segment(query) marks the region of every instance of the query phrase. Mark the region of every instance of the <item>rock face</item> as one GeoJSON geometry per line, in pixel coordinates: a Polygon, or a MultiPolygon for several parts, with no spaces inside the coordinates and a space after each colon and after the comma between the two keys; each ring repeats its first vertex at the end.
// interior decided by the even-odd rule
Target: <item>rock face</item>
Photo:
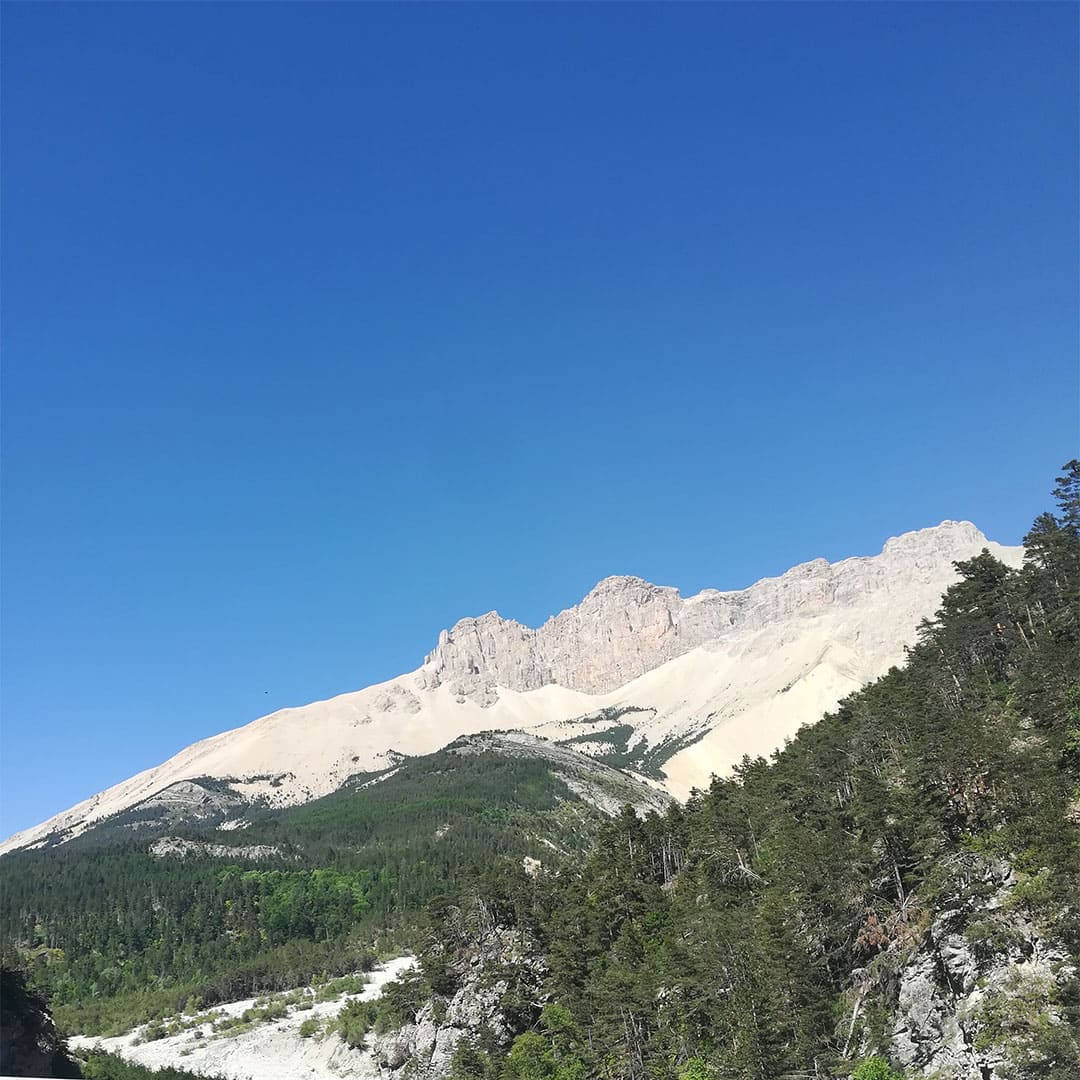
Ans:
{"type": "Polygon", "coordinates": [[[372,1038],[372,1052],[378,1066],[393,1076],[407,1076],[416,1080],[439,1080],[450,1075],[453,1057],[461,1038],[471,1038],[486,1029],[508,1043],[511,1033],[501,1014],[501,1001],[509,986],[504,980],[485,985],[472,978],[455,992],[448,1002],[439,1002],[441,1018],[437,1018],[435,1002],[429,1001],[421,1007],[415,1021],[397,1030],[372,1038]]]}
{"type": "Polygon", "coordinates": [[[384,1076],[412,1080],[442,1080],[450,1075],[455,1052],[462,1040],[493,1042],[506,1048],[513,1037],[513,1027],[506,1016],[507,1000],[536,1002],[541,995],[545,964],[534,942],[523,942],[520,929],[511,930],[484,922],[484,911],[461,912],[459,931],[472,940],[461,941],[458,953],[448,960],[447,971],[455,986],[444,994],[435,993],[418,1011],[415,1020],[394,1031],[372,1038],[372,1053],[384,1076]]]}
{"type": "Polygon", "coordinates": [[[1008,862],[967,852],[951,856],[942,866],[943,892],[922,918],[917,897],[912,896],[915,934],[899,933],[881,953],[855,975],[848,1012],[838,1032],[839,1040],[866,1053],[883,1049],[907,1074],[961,1080],[1014,1080],[1018,1076],[1053,1075],[1044,1070],[1065,1045],[1074,1042],[1062,1004],[1064,990],[1076,974],[1065,945],[1033,920],[1023,898],[1023,886],[1032,884],[1032,875],[1018,875],[1008,862]],[[859,1024],[875,1011],[888,1019],[884,1032],[868,1023],[858,1035],[859,1024]]]}
{"type": "MultiPolygon", "coordinates": [[[[1061,989],[1073,974],[1064,945],[1049,940],[1019,911],[993,918],[990,924],[1006,944],[989,956],[981,955],[971,939],[971,913],[956,909],[940,912],[931,923],[923,946],[901,974],[891,1049],[897,1063],[926,1075],[944,1075],[960,1080],[1011,1080],[1020,1061],[1036,1062],[1042,1054],[1038,1045],[1027,1045],[1030,1034],[1041,1029],[1066,1028],[1067,1021],[1057,1005],[1061,989]]],[[[1007,878],[997,896],[997,904],[1007,899],[1016,882],[1006,867],[1007,878]]]]}
{"type": "Polygon", "coordinates": [[[675,588],[658,586],[634,577],[611,576],[598,584],[577,606],[559,613],[535,630],[491,612],[476,618],[466,618],[441,633],[436,648],[427,656],[419,681],[427,689],[451,682],[461,693],[476,696],[493,684],[517,691],[531,691],[551,683],[592,694],[608,692],[702,645],[720,643],[793,618],[807,619],[826,611],[860,606],[870,594],[902,593],[939,580],[943,569],[988,543],[972,523],[949,522],[888,541],[879,557],[847,559],[832,566],[822,558],[797,566],[780,577],[763,580],[739,592],[704,591],[684,600],[675,588]]]}
{"type": "Polygon", "coordinates": [[[650,777],[679,799],[731,770],[745,755],[767,755],[846,696],[902,661],[922,619],[933,615],[946,588],[957,579],[953,564],[985,549],[1012,566],[1022,562],[1022,549],[991,544],[972,523],[949,521],[887,541],[880,555],[846,559],[833,565],[820,558],[736,592],[708,590],[684,599],[677,590],[625,576],[605,579],[580,602],[534,630],[492,612],[445,630],[420,669],[395,679],[322,702],[279,711],[193,745],[173,757],[0,844],[0,851],[67,840],[123,812],[164,816],[199,805],[208,812],[241,812],[249,804],[280,806],[304,802],[337,790],[357,773],[382,771],[407,756],[430,754],[460,736],[488,731],[524,730],[650,777]]]}
{"type": "Polygon", "coordinates": [[[675,588],[656,586],[634,577],[610,577],[599,583],[580,604],[553,617],[536,631],[494,613],[459,621],[451,631],[442,631],[436,649],[427,657],[423,671],[426,685],[433,688],[451,680],[469,694],[491,683],[519,691],[533,690],[552,683],[591,694],[616,688],[708,639],[708,634],[690,618],[681,627],[679,617],[685,604],[675,588]]]}
{"type": "Polygon", "coordinates": [[[254,845],[238,846],[215,844],[176,837],[161,837],[150,844],[148,850],[151,855],[161,858],[214,857],[223,857],[256,860],[273,858],[282,854],[281,849],[275,845],[254,845]]]}

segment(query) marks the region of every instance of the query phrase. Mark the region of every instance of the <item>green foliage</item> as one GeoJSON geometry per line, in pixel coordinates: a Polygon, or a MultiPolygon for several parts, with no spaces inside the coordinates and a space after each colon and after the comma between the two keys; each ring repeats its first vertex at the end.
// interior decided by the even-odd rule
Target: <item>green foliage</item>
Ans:
{"type": "Polygon", "coordinates": [[[1006,902],[1009,908],[1024,907],[1037,910],[1053,903],[1057,891],[1054,886],[1051,869],[1043,866],[1036,873],[1023,873],[1011,892],[1006,902]]]}
{"type": "Polygon", "coordinates": [[[546,1040],[535,1032],[525,1032],[515,1039],[502,1070],[502,1080],[555,1080],[559,1069],[553,1053],[546,1040]]]}
{"type": "Polygon", "coordinates": [[[986,963],[996,956],[1008,954],[1022,947],[1022,939],[1015,928],[992,918],[969,923],[965,929],[964,936],[971,948],[973,954],[978,961],[986,963]]]}
{"type": "Polygon", "coordinates": [[[678,1074],[678,1080],[717,1080],[717,1074],[701,1057],[694,1057],[687,1062],[685,1066],[678,1074]]]}
{"type": "Polygon", "coordinates": [[[463,1038],[457,1044],[452,1060],[449,1080],[498,1080],[502,1069],[489,1053],[477,1046],[469,1038],[463,1038]]]}
{"type": "Polygon", "coordinates": [[[415,1022],[419,1010],[428,999],[430,988],[419,971],[410,971],[400,976],[397,980],[386,985],[376,1004],[377,1010],[374,1019],[376,1030],[380,1033],[399,1028],[406,1024],[415,1022]]]}
{"type": "Polygon", "coordinates": [[[879,1057],[871,1057],[861,1062],[855,1069],[851,1075],[851,1080],[903,1080],[903,1074],[893,1068],[883,1059],[879,1057]]]}
{"type": "Polygon", "coordinates": [[[166,1067],[155,1069],[127,1062],[116,1056],[102,1051],[91,1051],[82,1064],[82,1074],[88,1080],[216,1080],[205,1074],[198,1074],[174,1067],[166,1067]]]}
{"type": "Polygon", "coordinates": [[[1061,515],[1060,523],[1063,530],[1075,535],[1080,533],[1080,460],[1074,459],[1062,466],[1064,475],[1058,477],[1053,491],[1053,495],[1058,504],[1061,515]]]}
{"type": "Polygon", "coordinates": [[[359,993],[364,987],[367,981],[364,976],[350,975],[339,978],[332,979],[316,987],[314,1002],[319,1003],[334,1000],[344,994],[352,994],[359,993]]]}
{"type": "Polygon", "coordinates": [[[317,1034],[322,1028],[322,1022],[317,1018],[312,1017],[304,1020],[299,1027],[298,1033],[301,1038],[310,1038],[317,1034]]]}
{"type": "Polygon", "coordinates": [[[354,1000],[348,1002],[338,1015],[335,1028],[340,1037],[351,1047],[363,1046],[367,1035],[375,1023],[379,1011],[377,1003],[354,1000]]]}
{"type": "MultiPolygon", "coordinates": [[[[394,775],[366,788],[344,791],[295,809],[254,813],[242,842],[274,846],[281,856],[256,863],[212,857],[160,858],[148,854],[149,833],[113,831],[107,841],[93,834],[57,849],[17,852],[3,857],[4,889],[0,898],[0,949],[5,958],[23,963],[53,1002],[59,1022],[68,1030],[109,1035],[184,1011],[193,997],[207,1005],[309,983],[322,973],[341,975],[372,966],[377,946],[384,955],[415,939],[432,900],[456,889],[493,858],[532,855],[553,866],[559,855],[541,841],[555,839],[563,852],[587,846],[602,815],[576,797],[543,761],[504,758],[495,753],[460,753],[450,749],[406,763],[394,775]]],[[[223,834],[191,828],[187,837],[221,843],[223,834]]]]}

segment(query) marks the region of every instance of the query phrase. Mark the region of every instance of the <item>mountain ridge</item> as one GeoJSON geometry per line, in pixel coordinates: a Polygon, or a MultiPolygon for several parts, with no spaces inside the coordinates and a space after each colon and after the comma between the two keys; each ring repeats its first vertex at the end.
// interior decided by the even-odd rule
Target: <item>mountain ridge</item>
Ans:
{"type": "Polygon", "coordinates": [[[576,605],[552,616],[535,630],[492,613],[460,620],[442,633],[419,669],[388,681],[307,705],[283,709],[191,745],[166,761],[3,841],[0,852],[69,838],[177,782],[204,776],[226,779],[241,798],[274,806],[304,802],[335,790],[357,772],[385,768],[395,751],[413,756],[430,752],[460,736],[494,729],[523,730],[557,741],[578,741],[588,734],[608,735],[618,723],[594,719],[612,709],[637,718],[622,743],[629,750],[667,746],[665,787],[680,798],[730,768],[745,753],[766,755],[844,696],[899,662],[921,619],[932,615],[943,591],[956,578],[952,563],[986,548],[1013,566],[1021,562],[1022,550],[991,543],[971,522],[946,522],[886,540],[879,555],[809,561],[741,590],[705,590],[684,599],[676,588],[621,574],[603,579],[576,605]]]}
{"type": "MultiPolygon", "coordinates": [[[[614,575],[601,580],[578,604],[551,616],[535,629],[491,611],[476,617],[465,617],[440,634],[436,647],[424,658],[425,686],[433,688],[450,679],[464,685],[466,693],[477,692],[478,684],[490,678],[511,690],[531,690],[550,683],[591,693],[604,693],[700,645],[719,640],[749,614],[756,624],[779,613],[774,606],[757,613],[753,606],[759,597],[782,594],[801,604],[809,599],[800,583],[811,587],[832,584],[843,594],[842,586],[874,560],[932,556],[934,552],[991,543],[971,522],[948,521],[888,539],[877,556],[852,556],[831,564],[822,557],[798,564],[779,575],[762,578],[741,590],[704,589],[684,599],[676,587],[656,585],[632,575],[614,575]],[[627,629],[655,647],[638,651],[638,663],[613,664],[597,669],[581,667],[589,653],[601,652],[596,641],[592,650],[566,648],[589,638],[580,625],[584,616],[606,625],[611,640],[610,612],[638,609],[650,617],[629,623],[627,629]],[[509,652],[509,662],[499,662],[509,652]]],[[[634,654],[626,635],[620,636],[615,652],[634,654]]]]}

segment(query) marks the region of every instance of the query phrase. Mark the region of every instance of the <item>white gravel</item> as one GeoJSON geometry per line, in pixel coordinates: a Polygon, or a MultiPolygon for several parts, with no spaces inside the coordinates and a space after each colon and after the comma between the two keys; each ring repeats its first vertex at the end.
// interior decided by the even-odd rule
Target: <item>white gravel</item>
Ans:
{"type": "MultiPolygon", "coordinates": [[[[286,1018],[257,1024],[256,1028],[234,1035],[214,1034],[211,1022],[174,1036],[143,1043],[138,1042],[146,1027],[139,1027],[124,1035],[112,1038],[73,1036],[68,1040],[72,1050],[98,1048],[114,1053],[124,1060],[154,1068],[172,1066],[205,1076],[219,1076],[234,1080],[339,1080],[343,1077],[366,1079],[381,1075],[369,1050],[352,1049],[334,1034],[301,1038],[298,1028],[309,1018],[321,1019],[337,1015],[349,1000],[372,1000],[381,996],[384,987],[417,965],[414,956],[401,956],[373,969],[362,991],[317,1004],[308,1010],[290,1006],[286,1018]]],[[[212,1010],[216,1018],[238,1016],[256,1005],[255,997],[218,1006],[212,1010]]]]}

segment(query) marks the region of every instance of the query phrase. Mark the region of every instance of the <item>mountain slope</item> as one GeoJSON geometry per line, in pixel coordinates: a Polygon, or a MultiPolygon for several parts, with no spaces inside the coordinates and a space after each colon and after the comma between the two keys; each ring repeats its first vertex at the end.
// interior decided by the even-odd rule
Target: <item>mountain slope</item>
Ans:
{"type": "Polygon", "coordinates": [[[991,544],[971,523],[946,522],[887,541],[880,555],[828,563],[821,558],[733,593],[707,590],[684,600],[677,591],[627,577],[606,578],[579,604],[533,630],[493,613],[462,621],[443,634],[419,670],[357,692],[272,714],[193,745],[158,767],[146,771],[0,844],[0,852],[37,844],[61,842],[182,782],[211,778],[235,801],[280,806],[305,802],[340,788],[355,773],[383,770],[404,756],[430,753],[462,734],[512,729],[529,731],[605,758],[617,741],[621,763],[650,772],[681,798],[746,755],[770,752],[846,695],[901,661],[921,619],[933,612],[944,589],[956,579],[952,563],[987,547],[1010,566],[1020,563],[1022,550],[991,544]]]}
{"type": "Polygon", "coordinates": [[[14,852],[4,857],[4,888],[0,893],[0,958],[30,968],[37,984],[50,992],[58,1018],[73,1031],[102,1033],[173,1013],[194,997],[209,1003],[305,983],[321,972],[346,974],[376,947],[384,956],[414,945],[422,933],[427,905],[456,892],[499,859],[531,871],[562,867],[591,848],[602,825],[629,803],[642,812],[666,810],[671,797],[627,775],[564,747],[519,732],[462,737],[437,752],[361,778],[322,799],[279,809],[249,807],[220,826],[236,807],[210,798],[199,804],[204,816],[196,823],[128,810],[64,845],[14,852]]]}
{"type": "Polygon", "coordinates": [[[1056,489],[1063,516],[1040,515],[1026,539],[1030,558],[1018,573],[984,553],[966,561],[904,665],[856,693],[767,762],[753,761],[662,818],[623,814],[603,828],[590,858],[564,871],[526,879],[516,865],[504,864],[441,911],[436,933],[420,954],[422,985],[410,987],[411,1015],[376,1045],[402,1078],[606,1077],[610,1080],[817,1077],[893,1080],[919,1076],[969,1080],[1073,1080],[1080,1075],[1080,530],[1080,461],[1073,461],[1056,489]],[[498,1010],[460,1030],[468,999],[497,978],[504,991],[498,1010]],[[499,925],[478,924],[477,912],[501,910],[499,925]]]}

